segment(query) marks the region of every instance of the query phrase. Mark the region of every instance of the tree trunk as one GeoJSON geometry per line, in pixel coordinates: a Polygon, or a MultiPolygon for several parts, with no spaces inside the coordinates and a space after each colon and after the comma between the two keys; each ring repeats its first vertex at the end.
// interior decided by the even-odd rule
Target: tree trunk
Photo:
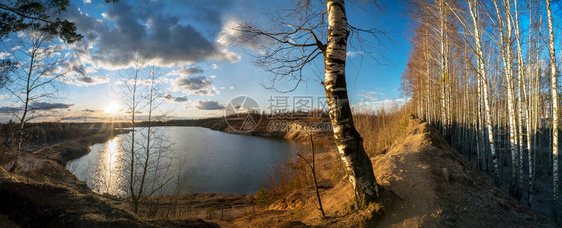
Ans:
{"type": "Polygon", "coordinates": [[[490,94],[488,90],[488,79],[486,75],[486,71],[484,63],[484,59],[482,46],[480,38],[480,34],[478,18],[478,13],[475,2],[469,1],[469,7],[474,26],[474,36],[476,47],[478,62],[478,73],[482,81],[482,91],[484,99],[485,119],[484,121],[488,136],[488,140],[490,147],[490,153],[493,166],[493,171],[496,184],[500,183],[498,179],[499,177],[498,156],[496,153],[494,139],[493,129],[491,119],[491,109],[489,99],[490,94]]]}
{"type": "Polygon", "coordinates": [[[523,80],[524,78],[523,73],[524,75],[524,63],[522,51],[520,35],[519,20],[518,7],[517,0],[514,0],[515,34],[517,49],[517,59],[518,81],[518,88],[519,92],[517,93],[518,101],[518,108],[517,112],[518,116],[518,127],[519,135],[518,133],[519,155],[519,187],[522,191],[525,187],[523,181],[524,172],[523,168],[524,160],[523,130],[523,117],[525,117],[526,123],[526,128],[527,132],[529,131],[528,124],[528,118],[524,110],[529,110],[526,106],[527,102],[524,95],[525,87],[523,80]]]}
{"type": "MultiPolygon", "coordinates": [[[[503,66],[505,73],[507,92],[508,119],[509,129],[509,137],[511,156],[511,169],[512,167],[511,178],[510,193],[515,196],[519,194],[517,182],[517,167],[518,163],[517,152],[518,148],[517,143],[517,128],[514,104],[515,100],[513,89],[513,80],[512,59],[511,40],[512,32],[511,21],[508,15],[503,18],[496,1],[494,3],[500,30],[500,36],[501,54],[503,62],[503,66]],[[505,30],[503,22],[505,18],[505,30]]],[[[510,10],[510,5],[506,6],[507,10],[510,10]]]]}
{"type": "Polygon", "coordinates": [[[441,76],[440,74],[441,92],[440,100],[441,106],[441,124],[443,131],[442,133],[447,141],[447,134],[448,126],[447,115],[446,92],[448,77],[449,77],[448,73],[448,64],[446,52],[446,42],[447,36],[445,30],[445,18],[444,11],[443,0],[439,0],[439,15],[440,25],[439,29],[440,49],[440,66],[441,76]]]}
{"type": "Polygon", "coordinates": [[[12,173],[16,171],[18,167],[18,162],[21,151],[21,147],[23,142],[25,126],[27,116],[29,109],[30,97],[32,89],[31,86],[32,76],[34,68],[36,56],[35,56],[37,47],[31,53],[31,60],[27,75],[26,82],[25,103],[24,101],[23,113],[20,119],[20,125],[18,130],[17,141],[17,145],[14,162],[12,166],[8,171],[8,172],[12,173]]]}
{"type": "Polygon", "coordinates": [[[429,49],[429,45],[427,41],[425,44],[425,49],[424,56],[426,60],[426,65],[427,91],[426,98],[427,102],[426,106],[427,114],[426,119],[430,125],[431,123],[431,75],[430,66],[429,49]]]}
{"type": "Polygon", "coordinates": [[[363,140],[357,131],[354,125],[346,87],[345,71],[347,40],[349,33],[344,2],[343,0],[327,0],[327,9],[329,24],[326,48],[324,57],[325,69],[325,78],[324,85],[326,94],[327,102],[329,106],[329,114],[333,128],[334,139],[339,151],[340,156],[345,165],[347,175],[353,187],[358,208],[364,208],[368,203],[373,202],[379,197],[379,189],[374,174],[371,161],[363,146],[363,140]]]}
{"type": "Polygon", "coordinates": [[[553,178],[552,215],[555,222],[557,222],[558,192],[559,188],[558,179],[558,99],[557,90],[556,67],[556,59],[554,43],[553,27],[553,23],[551,13],[550,2],[549,0],[545,0],[546,4],[548,20],[549,36],[549,51],[551,62],[551,85],[552,107],[552,154],[553,158],[552,162],[553,178]]]}
{"type": "Polygon", "coordinates": [[[318,202],[319,206],[319,210],[321,211],[322,217],[326,217],[322,204],[321,198],[320,196],[318,184],[316,174],[315,155],[316,149],[314,143],[313,136],[313,132],[310,132],[309,135],[311,146],[312,159],[312,163],[310,167],[312,172],[315,189],[318,202]]]}

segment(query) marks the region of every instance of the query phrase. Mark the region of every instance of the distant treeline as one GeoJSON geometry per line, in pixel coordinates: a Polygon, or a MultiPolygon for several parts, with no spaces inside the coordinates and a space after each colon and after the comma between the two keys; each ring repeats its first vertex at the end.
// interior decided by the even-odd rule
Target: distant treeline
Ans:
{"type": "MultiPolygon", "coordinates": [[[[62,122],[40,122],[38,123],[30,123],[26,125],[28,126],[25,130],[25,138],[30,141],[38,144],[59,141],[73,138],[77,138],[99,133],[102,131],[108,131],[112,128],[126,128],[130,127],[130,123],[124,122],[117,122],[113,123],[105,122],[76,123],[62,122]]],[[[201,126],[210,121],[215,121],[221,118],[194,119],[184,120],[178,120],[143,122],[137,123],[137,127],[156,126],[201,126]]],[[[19,124],[11,121],[0,125],[0,140],[5,143],[9,143],[17,134],[19,128],[19,124]]]]}

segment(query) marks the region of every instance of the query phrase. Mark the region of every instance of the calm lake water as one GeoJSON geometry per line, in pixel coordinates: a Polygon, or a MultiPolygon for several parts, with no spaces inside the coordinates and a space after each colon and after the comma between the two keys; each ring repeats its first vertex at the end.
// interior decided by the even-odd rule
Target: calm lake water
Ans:
{"type": "MultiPolygon", "coordinates": [[[[294,158],[294,153],[302,149],[302,145],[290,141],[252,136],[234,135],[199,127],[155,127],[152,135],[152,139],[157,138],[150,147],[150,157],[146,177],[145,192],[155,191],[155,194],[218,193],[241,194],[254,194],[263,186],[268,177],[275,173],[278,165],[294,158]]],[[[106,143],[92,145],[90,153],[80,158],[70,161],[66,167],[81,180],[86,182],[88,186],[97,192],[123,196],[127,194],[130,172],[131,157],[129,152],[131,147],[131,133],[118,136],[106,143]]],[[[145,160],[146,140],[137,140],[136,146],[137,150],[135,180],[139,185],[143,163],[137,163],[145,160]]],[[[141,128],[136,133],[136,138],[143,138],[148,134],[146,128],[141,128]]]]}

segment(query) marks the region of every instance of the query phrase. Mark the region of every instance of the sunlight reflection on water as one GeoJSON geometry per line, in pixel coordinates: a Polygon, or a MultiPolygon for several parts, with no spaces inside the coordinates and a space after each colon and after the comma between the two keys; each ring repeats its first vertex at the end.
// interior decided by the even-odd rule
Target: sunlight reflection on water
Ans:
{"type": "MultiPolygon", "coordinates": [[[[117,158],[122,154],[123,150],[118,150],[118,146],[120,138],[116,137],[108,142],[106,148],[104,152],[104,156],[106,161],[105,164],[100,164],[97,166],[104,167],[105,165],[106,169],[105,172],[98,174],[97,178],[99,183],[97,188],[100,193],[108,193],[114,195],[122,195],[123,193],[120,186],[121,186],[122,179],[118,172],[122,166],[122,160],[117,158]]],[[[103,161],[101,158],[99,162],[103,161]]]]}
{"type": "MultiPolygon", "coordinates": [[[[244,193],[249,194],[256,193],[265,183],[278,164],[286,164],[287,160],[294,158],[294,153],[302,146],[287,141],[260,137],[234,135],[198,127],[165,127],[153,129],[171,144],[167,147],[163,147],[163,142],[158,142],[151,145],[153,155],[146,180],[145,191],[150,192],[156,190],[155,195],[167,194],[202,193],[208,192],[238,194],[244,193]],[[162,183],[166,183],[166,187],[158,188],[162,183]]],[[[130,164],[131,133],[118,136],[108,142],[91,146],[91,152],[83,157],[70,161],[67,166],[69,170],[96,192],[120,196],[126,196],[129,190],[128,186],[130,178],[130,164]]],[[[146,150],[145,141],[139,140],[135,142],[135,147],[140,151],[146,150]]],[[[140,139],[148,131],[141,127],[137,132],[140,139]]],[[[139,153],[135,163],[143,158],[143,153],[139,153]]],[[[140,166],[135,166],[136,170],[140,170],[140,166]]]]}
{"type": "Polygon", "coordinates": [[[117,158],[124,152],[118,147],[121,138],[116,137],[105,144],[97,144],[92,147],[92,151],[99,151],[95,154],[92,154],[92,158],[88,159],[86,164],[82,164],[94,169],[89,178],[92,180],[92,189],[101,194],[107,193],[114,195],[122,195],[125,193],[122,189],[123,183],[122,177],[120,173],[122,166],[122,160],[117,158]]]}

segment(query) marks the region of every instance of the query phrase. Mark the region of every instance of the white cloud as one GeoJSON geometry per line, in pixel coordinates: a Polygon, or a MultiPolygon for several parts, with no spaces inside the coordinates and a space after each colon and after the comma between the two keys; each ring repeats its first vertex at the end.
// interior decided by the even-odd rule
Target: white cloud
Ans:
{"type": "Polygon", "coordinates": [[[390,110],[396,107],[400,107],[404,104],[406,100],[402,98],[398,98],[400,99],[389,99],[374,101],[368,101],[358,102],[351,107],[355,108],[360,109],[365,109],[369,110],[378,111],[384,108],[386,110],[390,110]]]}
{"type": "Polygon", "coordinates": [[[168,76],[180,76],[185,77],[197,74],[200,74],[204,72],[199,66],[183,66],[181,69],[172,71],[166,74],[168,76]]]}
{"type": "Polygon", "coordinates": [[[164,98],[166,102],[187,102],[188,100],[189,99],[185,96],[179,96],[177,97],[170,94],[167,94],[162,97],[164,98]]]}
{"type": "Polygon", "coordinates": [[[209,95],[211,96],[220,93],[216,88],[211,80],[209,80],[204,76],[183,76],[172,81],[173,88],[172,91],[180,91],[186,94],[193,95],[209,95]]]}
{"type": "Polygon", "coordinates": [[[372,101],[376,101],[379,100],[385,96],[386,95],[382,92],[372,91],[366,91],[366,92],[356,95],[360,97],[364,100],[372,101]]]}
{"type": "Polygon", "coordinates": [[[153,64],[160,67],[175,67],[187,64],[189,65],[208,60],[229,62],[233,63],[239,61],[240,56],[230,50],[228,45],[222,41],[219,35],[215,38],[209,38],[201,31],[190,24],[181,21],[177,17],[165,13],[160,2],[142,1],[138,7],[126,1],[121,1],[115,4],[109,4],[109,10],[101,14],[105,22],[100,22],[96,19],[80,12],[76,6],[72,4],[64,14],[64,18],[74,22],[79,32],[84,35],[84,39],[73,45],[82,50],[81,55],[87,56],[96,67],[112,70],[123,69],[131,66],[130,60],[134,55],[134,51],[140,47],[151,54],[146,58],[153,64]]]}
{"type": "Polygon", "coordinates": [[[362,56],[365,53],[362,51],[348,51],[346,54],[347,57],[352,58],[358,55],[362,56]]]}
{"type": "Polygon", "coordinates": [[[216,42],[223,46],[229,46],[233,44],[240,35],[240,32],[236,29],[240,23],[238,20],[231,18],[224,24],[219,34],[218,38],[216,42]]]}
{"type": "Polygon", "coordinates": [[[61,79],[64,83],[73,85],[81,87],[84,86],[88,86],[102,84],[109,83],[110,81],[109,77],[101,76],[80,76],[76,77],[66,77],[61,79]]]}
{"type": "Polygon", "coordinates": [[[217,101],[207,100],[198,100],[192,104],[193,107],[199,110],[221,110],[225,108],[225,106],[221,104],[217,101]]]}
{"type": "Polygon", "coordinates": [[[11,56],[11,54],[10,53],[4,52],[0,52],[0,60],[3,59],[8,59],[6,58],[11,56]]]}
{"type": "Polygon", "coordinates": [[[0,100],[6,99],[10,99],[15,97],[14,96],[10,94],[0,94],[0,100]]]}

